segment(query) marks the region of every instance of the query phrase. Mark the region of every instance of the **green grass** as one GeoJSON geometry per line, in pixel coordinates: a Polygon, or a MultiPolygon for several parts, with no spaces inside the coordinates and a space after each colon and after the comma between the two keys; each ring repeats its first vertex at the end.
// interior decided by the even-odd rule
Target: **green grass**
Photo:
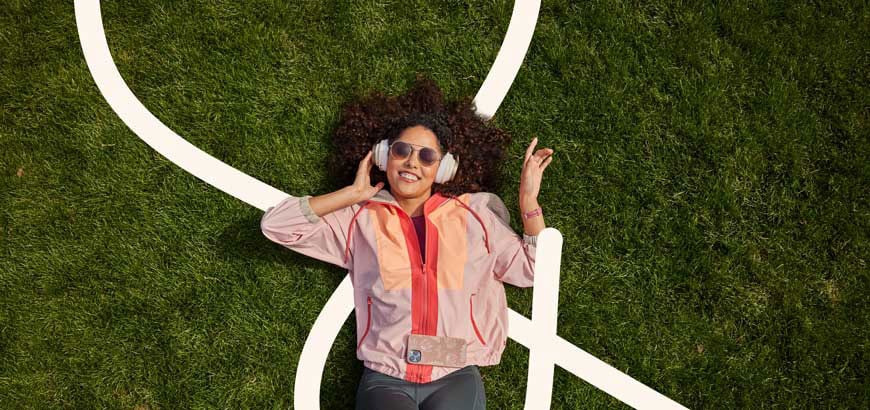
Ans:
{"type": "MultiPolygon", "coordinates": [[[[522,154],[533,133],[557,152],[544,178],[541,196],[547,223],[564,234],[558,335],[690,408],[868,408],[869,317],[868,294],[870,144],[868,140],[870,10],[864,2],[736,2],[722,6],[696,2],[544,1],[530,51],[495,121],[516,136],[503,170],[507,184],[497,192],[511,208],[514,227],[520,230],[516,197],[522,154]]],[[[271,243],[258,231],[261,212],[203,183],[155,153],[122,123],[99,93],[86,66],[76,31],[72,1],[11,1],[0,12],[0,408],[291,408],[294,378],[301,347],[319,311],[346,272],[271,243]]],[[[110,48],[123,77],[146,107],[185,139],[240,170],[294,195],[319,194],[338,188],[327,184],[328,137],[342,103],[355,93],[376,90],[397,94],[411,84],[415,72],[429,73],[451,98],[475,94],[494,60],[510,17],[512,2],[465,5],[458,2],[360,3],[105,1],[102,10],[110,48]]],[[[351,408],[362,365],[355,357],[352,315],[344,325],[327,363],[321,392],[324,409],[351,408]]],[[[482,368],[490,409],[523,408],[528,351],[509,340],[501,365],[482,368]]],[[[610,408],[626,406],[558,367],[552,408],[610,408]]],[[[529,315],[531,290],[507,287],[510,306],[529,315]]]]}

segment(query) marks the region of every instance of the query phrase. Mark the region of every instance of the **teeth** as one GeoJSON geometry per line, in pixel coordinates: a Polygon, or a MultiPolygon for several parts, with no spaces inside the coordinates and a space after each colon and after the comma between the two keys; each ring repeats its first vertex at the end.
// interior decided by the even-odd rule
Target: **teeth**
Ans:
{"type": "Polygon", "coordinates": [[[415,181],[419,179],[415,176],[414,175],[403,172],[401,172],[400,175],[408,179],[415,181]]]}

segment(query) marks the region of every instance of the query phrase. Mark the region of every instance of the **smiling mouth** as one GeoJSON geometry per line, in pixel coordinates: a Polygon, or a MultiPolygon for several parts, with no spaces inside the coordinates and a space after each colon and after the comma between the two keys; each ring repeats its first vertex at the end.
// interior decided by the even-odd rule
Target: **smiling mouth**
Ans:
{"type": "Polygon", "coordinates": [[[417,182],[420,180],[419,178],[415,179],[408,178],[404,176],[404,173],[399,173],[399,179],[407,183],[412,183],[417,182]]]}

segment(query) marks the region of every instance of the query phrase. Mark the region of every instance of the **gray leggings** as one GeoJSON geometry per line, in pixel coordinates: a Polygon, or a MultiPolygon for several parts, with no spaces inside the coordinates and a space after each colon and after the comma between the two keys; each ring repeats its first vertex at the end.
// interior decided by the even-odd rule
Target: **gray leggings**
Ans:
{"type": "Polygon", "coordinates": [[[440,410],[444,409],[457,410],[485,410],[486,400],[483,382],[477,365],[468,365],[432,382],[419,384],[411,382],[378,372],[365,367],[356,394],[356,410],[440,410]]]}

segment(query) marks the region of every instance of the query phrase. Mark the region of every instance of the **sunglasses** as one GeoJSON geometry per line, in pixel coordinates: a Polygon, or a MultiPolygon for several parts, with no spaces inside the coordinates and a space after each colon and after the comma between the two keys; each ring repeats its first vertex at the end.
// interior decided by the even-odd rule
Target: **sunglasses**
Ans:
{"type": "Polygon", "coordinates": [[[397,140],[392,143],[389,151],[394,158],[402,160],[407,158],[415,151],[419,151],[418,158],[424,166],[430,166],[442,159],[441,158],[440,154],[435,150],[431,148],[423,146],[423,148],[415,149],[411,146],[416,144],[412,144],[397,140]]]}

